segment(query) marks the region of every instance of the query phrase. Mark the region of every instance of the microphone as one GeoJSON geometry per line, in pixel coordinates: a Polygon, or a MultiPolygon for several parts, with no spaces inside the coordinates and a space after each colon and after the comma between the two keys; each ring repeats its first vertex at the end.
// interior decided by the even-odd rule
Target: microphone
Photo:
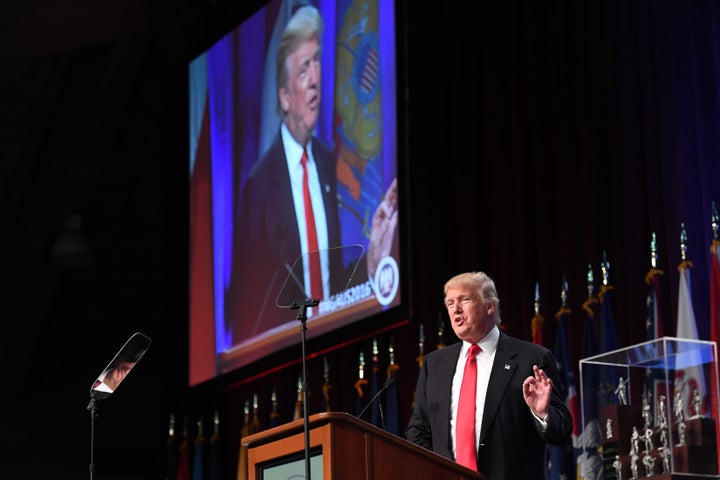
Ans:
{"type": "MultiPolygon", "coordinates": [[[[357,417],[361,418],[362,416],[367,410],[378,398],[382,393],[395,383],[395,377],[389,377],[386,381],[382,387],[373,397],[363,409],[357,417]]],[[[382,408],[381,410],[381,416],[382,414],[382,408]]]]}

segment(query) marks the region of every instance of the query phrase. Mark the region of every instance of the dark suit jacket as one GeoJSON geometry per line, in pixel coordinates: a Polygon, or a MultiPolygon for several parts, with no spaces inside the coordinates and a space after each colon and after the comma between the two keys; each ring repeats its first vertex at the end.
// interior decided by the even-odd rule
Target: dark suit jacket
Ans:
{"type": "MultiPolygon", "coordinates": [[[[546,465],[545,454],[546,443],[557,444],[569,442],[572,429],[572,419],[558,388],[558,375],[555,361],[551,352],[544,347],[508,336],[501,331],[488,386],[483,416],[478,454],[478,471],[486,475],[488,480],[541,479],[546,477],[546,465]],[[523,398],[522,382],[533,373],[532,367],[536,364],[552,379],[554,386],[546,429],[543,433],[523,398]]],[[[406,439],[453,460],[450,427],[452,381],[462,344],[459,342],[427,354],[419,374],[416,391],[415,407],[406,430],[406,439]]]]}
{"type": "MultiPolygon", "coordinates": [[[[244,185],[239,206],[236,212],[233,234],[231,277],[225,304],[226,322],[233,332],[233,343],[237,343],[278,325],[293,320],[297,313],[293,310],[276,307],[276,299],[296,259],[305,252],[301,252],[300,240],[286,159],[280,132],[265,154],[253,167],[244,185]]],[[[330,247],[340,247],[341,239],[337,194],[336,161],[331,151],[315,137],[312,143],[313,156],[317,167],[323,198],[328,230],[328,243],[330,247]]],[[[337,256],[332,256],[330,267],[332,273],[342,269],[342,260],[337,256]]],[[[342,275],[331,274],[331,289],[333,293],[338,291],[342,275]]],[[[300,275],[298,288],[302,290],[303,279],[300,275]]]]}

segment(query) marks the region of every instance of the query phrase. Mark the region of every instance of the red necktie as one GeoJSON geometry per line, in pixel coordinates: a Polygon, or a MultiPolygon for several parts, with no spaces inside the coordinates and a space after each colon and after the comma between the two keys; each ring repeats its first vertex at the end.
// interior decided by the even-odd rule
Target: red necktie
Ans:
{"type": "Polygon", "coordinates": [[[476,444],[475,437],[476,405],[477,369],[476,354],[481,350],[478,345],[472,344],[469,350],[466,362],[459,396],[458,407],[456,422],[456,462],[477,472],[476,444]]]}
{"type": "Polygon", "coordinates": [[[321,300],[323,297],[323,292],[317,233],[312,204],[309,187],[307,164],[308,158],[306,149],[304,149],[302,155],[301,162],[303,169],[303,192],[307,239],[308,242],[310,282],[310,292],[311,298],[321,300]]]}

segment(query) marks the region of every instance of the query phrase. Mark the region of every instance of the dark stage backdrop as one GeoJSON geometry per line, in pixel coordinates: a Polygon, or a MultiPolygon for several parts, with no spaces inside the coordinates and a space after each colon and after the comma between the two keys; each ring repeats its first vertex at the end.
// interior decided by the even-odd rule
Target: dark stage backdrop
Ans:
{"type": "MultiPolygon", "coordinates": [[[[545,343],[552,348],[563,277],[568,283],[570,358],[579,360],[588,265],[594,269],[597,295],[600,262],[606,253],[615,294],[615,320],[621,346],[645,341],[645,276],[650,267],[650,239],[656,232],[666,334],[675,334],[681,223],[686,227],[695,311],[700,338],[709,340],[709,246],[711,242],[711,203],[720,201],[719,8],[715,1],[601,1],[581,2],[485,2],[481,11],[469,14],[464,5],[405,2],[407,38],[399,40],[408,73],[401,96],[406,101],[407,155],[403,183],[411,283],[408,315],[386,331],[356,332],[357,342],[336,345],[332,337],[310,343],[311,412],[321,408],[324,358],[330,365],[334,410],[354,412],[358,358],[363,351],[370,371],[372,339],[379,340],[379,377],[385,376],[391,341],[397,364],[400,426],[407,422],[417,367],[419,326],[424,325],[426,353],[437,346],[443,281],[457,272],[480,269],[496,278],[507,333],[530,340],[535,284],[539,284],[545,343]]],[[[262,428],[268,424],[270,392],[277,387],[282,421],[292,418],[300,360],[260,365],[238,377],[187,390],[187,196],[184,63],[229,20],[230,2],[130,1],[95,16],[69,9],[67,21],[47,22],[54,15],[11,7],[12,25],[2,31],[12,36],[3,53],[3,161],[0,167],[0,189],[6,229],[0,240],[3,254],[2,346],[8,419],[0,450],[0,473],[35,478],[52,471],[57,479],[87,475],[90,440],[87,393],[93,380],[131,332],[142,331],[154,340],[149,351],[118,391],[101,406],[96,443],[98,478],[162,478],[165,469],[167,424],[170,413],[189,420],[191,433],[197,418],[221,414],[222,478],[234,478],[245,403],[258,393],[262,428]],[[89,257],[52,249],[65,228],[75,228],[87,242],[89,257]]],[[[454,339],[448,327],[443,340],[454,339]]]]}

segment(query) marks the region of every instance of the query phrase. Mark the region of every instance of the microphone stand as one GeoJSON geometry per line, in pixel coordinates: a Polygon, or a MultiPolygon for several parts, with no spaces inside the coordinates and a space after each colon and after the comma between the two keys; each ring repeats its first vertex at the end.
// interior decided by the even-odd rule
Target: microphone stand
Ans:
{"type": "Polygon", "coordinates": [[[89,470],[90,480],[93,480],[95,467],[94,462],[94,447],[95,425],[95,420],[98,416],[97,411],[97,402],[93,393],[90,394],[91,398],[87,408],[90,412],[91,420],[90,449],[90,459],[89,470]]]}
{"type": "Polygon", "coordinates": [[[306,350],[306,337],[307,307],[316,307],[319,303],[319,299],[308,299],[301,304],[293,303],[290,309],[299,309],[297,318],[301,323],[302,370],[302,386],[303,416],[304,438],[304,451],[306,480],[311,480],[310,463],[310,449],[309,426],[308,412],[307,381],[306,350]]]}
{"type": "MultiPolygon", "coordinates": [[[[389,377],[381,388],[366,405],[358,415],[357,418],[362,418],[362,416],[375,401],[396,381],[394,377],[389,377]]],[[[382,404],[379,404],[380,411],[381,421],[383,425],[383,430],[385,430],[384,419],[382,408],[382,404]]]]}

